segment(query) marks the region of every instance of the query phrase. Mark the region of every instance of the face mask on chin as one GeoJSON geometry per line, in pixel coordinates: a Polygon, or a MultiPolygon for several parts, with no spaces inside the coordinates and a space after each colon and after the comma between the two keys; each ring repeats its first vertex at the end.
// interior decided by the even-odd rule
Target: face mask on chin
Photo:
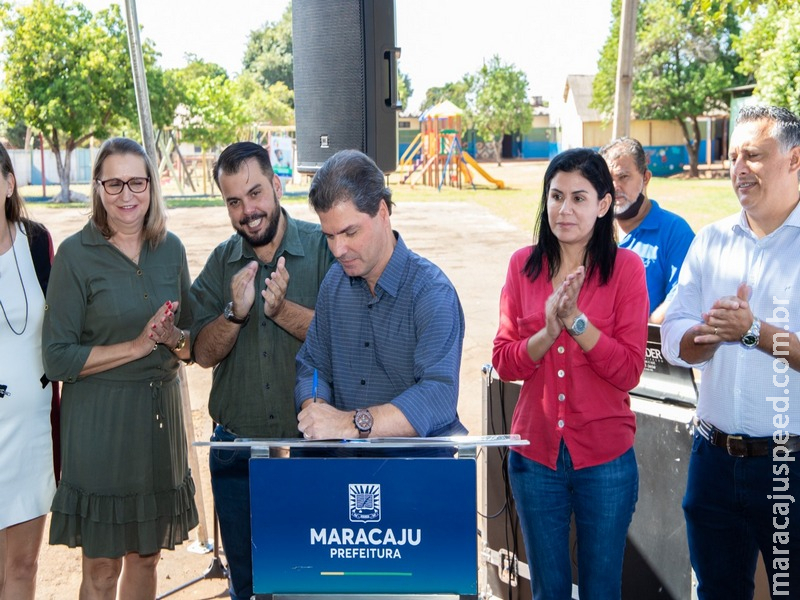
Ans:
{"type": "Polygon", "coordinates": [[[628,220],[634,218],[638,213],[643,203],[645,198],[643,193],[640,193],[635,201],[627,208],[623,212],[615,214],[615,218],[619,220],[628,220]]]}

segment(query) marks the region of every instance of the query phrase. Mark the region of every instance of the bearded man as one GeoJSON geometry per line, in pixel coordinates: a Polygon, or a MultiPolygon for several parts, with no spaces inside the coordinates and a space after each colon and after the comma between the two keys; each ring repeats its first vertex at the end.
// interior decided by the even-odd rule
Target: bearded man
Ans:
{"type": "MultiPolygon", "coordinates": [[[[240,141],[225,148],[214,166],[213,175],[224,199],[235,234],[215,248],[191,289],[195,321],[192,330],[192,358],[203,367],[215,367],[208,405],[210,415],[216,425],[211,441],[232,441],[238,438],[286,438],[298,436],[293,394],[295,379],[295,356],[305,338],[314,310],[318,289],[333,259],[319,225],[293,219],[280,207],[281,181],[274,173],[268,152],[258,144],[240,141]]],[[[233,600],[249,600],[252,594],[252,573],[249,476],[249,449],[233,451],[212,449],[209,460],[213,494],[231,579],[230,594],[233,600]]]]}

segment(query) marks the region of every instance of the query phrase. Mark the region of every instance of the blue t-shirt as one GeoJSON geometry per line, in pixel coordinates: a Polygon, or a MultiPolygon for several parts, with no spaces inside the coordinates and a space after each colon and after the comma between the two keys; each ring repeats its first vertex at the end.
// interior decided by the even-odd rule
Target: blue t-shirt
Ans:
{"type": "Polygon", "coordinates": [[[314,369],[318,371],[318,397],[344,411],[391,403],[403,413],[420,437],[459,435],[467,433],[457,416],[460,365],[465,327],[464,314],[454,286],[437,266],[409,250],[399,235],[397,241],[392,256],[376,284],[374,297],[366,281],[360,277],[350,278],[338,262],[331,267],[320,288],[315,311],[305,342],[297,354],[295,404],[299,412],[301,403],[312,396],[314,369]]]}
{"type": "Polygon", "coordinates": [[[694,233],[689,225],[683,218],[676,214],[661,208],[656,201],[651,200],[651,209],[643,221],[620,241],[619,246],[633,251],[642,258],[646,272],[646,279],[651,313],[663,303],[667,298],[671,298],[677,289],[679,273],[685,257],[694,238],[694,233]]]}

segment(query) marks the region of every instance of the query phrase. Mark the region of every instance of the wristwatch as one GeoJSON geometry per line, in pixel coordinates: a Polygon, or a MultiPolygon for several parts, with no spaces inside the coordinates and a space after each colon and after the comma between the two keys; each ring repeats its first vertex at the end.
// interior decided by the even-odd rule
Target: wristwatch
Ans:
{"type": "Polygon", "coordinates": [[[185,334],[183,330],[180,330],[180,334],[179,339],[176,345],[173,349],[173,352],[178,352],[184,348],[186,343],[186,338],[185,334]]]}
{"type": "Polygon", "coordinates": [[[243,318],[238,318],[235,314],[233,308],[233,303],[231,300],[226,306],[223,313],[224,318],[230,322],[235,323],[233,324],[243,325],[247,323],[250,317],[249,313],[243,318]]]}
{"type": "Polygon", "coordinates": [[[353,421],[355,426],[359,433],[359,438],[366,438],[370,435],[374,422],[374,418],[368,409],[359,409],[355,411],[353,421]]]}
{"type": "Polygon", "coordinates": [[[581,313],[573,321],[572,326],[568,328],[569,333],[574,336],[577,336],[585,332],[588,322],[585,314],[581,313]]]}
{"type": "Polygon", "coordinates": [[[741,338],[741,342],[745,347],[752,348],[757,346],[760,340],[760,320],[754,317],[754,321],[748,330],[741,338]]]}

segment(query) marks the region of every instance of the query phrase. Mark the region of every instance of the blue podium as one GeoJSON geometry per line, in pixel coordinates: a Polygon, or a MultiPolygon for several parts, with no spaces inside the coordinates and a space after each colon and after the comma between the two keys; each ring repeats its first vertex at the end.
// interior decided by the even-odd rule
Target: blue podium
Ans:
{"type": "Polygon", "coordinates": [[[446,438],[383,438],[359,440],[306,441],[298,439],[264,440],[243,440],[230,443],[213,442],[210,446],[251,446],[250,474],[254,593],[257,599],[406,598],[478,598],[477,501],[476,453],[479,447],[523,445],[529,443],[514,436],[461,436],[446,438]]]}

